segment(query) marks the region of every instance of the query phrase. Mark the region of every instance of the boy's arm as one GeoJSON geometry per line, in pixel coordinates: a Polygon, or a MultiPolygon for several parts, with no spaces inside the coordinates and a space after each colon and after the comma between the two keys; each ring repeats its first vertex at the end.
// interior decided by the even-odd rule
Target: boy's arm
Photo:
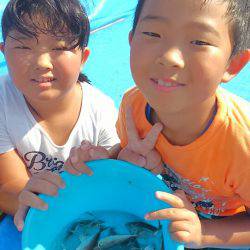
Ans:
{"type": "Polygon", "coordinates": [[[249,248],[250,244],[250,216],[246,213],[219,219],[200,219],[194,207],[187,197],[184,191],[180,190],[176,190],[173,194],[157,191],[156,194],[156,198],[170,205],[170,208],[165,208],[160,210],[148,212],[144,217],[148,220],[168,220],[170,221],[168,229],[172,239],[184,243],[186,248],[198,249],[203,248],[249,248]]]}
{"type": "Polygon", "coordinates": [[[25,186],[29,179],[29,174],[25,165],[23,161],[16,151],[12,149],[12,151],[6,153],[0,154],[0,209],[4,212],[12,215],[17,211],[18,207],[18,196],[25,186]]]}
{"type": "Polygon", "coordinates": [[[203,232],[202,241],[202,247],[226,247],[231,246],[229,247],[234,248],[245,246],[250,247],[250,210],[248,207],[248,213],[243,213],[238,215],[232,216],[226,218],[213,220],[201,220],[203,232]]]}

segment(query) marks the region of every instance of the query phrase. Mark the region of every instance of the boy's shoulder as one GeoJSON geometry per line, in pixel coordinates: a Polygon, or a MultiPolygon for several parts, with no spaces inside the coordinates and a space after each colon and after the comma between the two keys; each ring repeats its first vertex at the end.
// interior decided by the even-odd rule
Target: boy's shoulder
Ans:
{"type": "Polygon", "coordinates": [[[141,104],[146,102],[146,100],[142,93],[141,92],[138,87],[134,86],[127,90],[123,96],[122,100],[122,104],[124,105],[128,105],[141,104]]]}
{"type": "Polygon", "coordinates": [[[249,131],[250,125],[250,102],[222,88],[218,88],[217,95],[222,104],[223,105],[224,105],[227,111],[227,115],[231,122],[237,123],[238,125],[248,129],[249,131]]]}

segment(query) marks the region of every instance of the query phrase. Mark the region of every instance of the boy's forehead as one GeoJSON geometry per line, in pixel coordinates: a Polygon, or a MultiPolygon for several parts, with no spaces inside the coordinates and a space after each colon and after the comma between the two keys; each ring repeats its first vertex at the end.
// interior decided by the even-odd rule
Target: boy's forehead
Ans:
{"type": "Polygon", "coordinates": [[[215,35],[217,38],[222,39],[232,35],[231,26],[227,20],[226,15],[228,4],[219,0],[208,0],[204,5],[204,0],[147,0],[142,10],[139,20],[138,24],[143,28],[145,23],[154,23],[154,27],[159,24],[159,27],[173,28],[177,30],[181,29],[187,32],[196,30],[194,31],[205,33],[209,33],[215,35]]]}
{"type": "Polygon", "coordinates": [[[175,16],[176,13],[188,15],[192,14],[192,16],[202,14],[214,14],[215,17],[220,17],[224,18],[229,4],[225,1],[219,0],[208,0],[210,1],[204,0],[146,0],[140,14],[140,19],[141,19],[148,15],[159,16],[163,17],[172,14],[177,19],[181,16],[175,16]],[[218,12],[214,13],[214,10],[220,8],[220,15],[218,12]]]}

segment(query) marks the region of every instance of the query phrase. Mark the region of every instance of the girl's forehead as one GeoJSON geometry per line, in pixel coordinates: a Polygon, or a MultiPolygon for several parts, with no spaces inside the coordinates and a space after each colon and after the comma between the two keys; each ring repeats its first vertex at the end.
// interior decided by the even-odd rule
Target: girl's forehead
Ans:
{"type": "Polygon", "coordinates": [[[60,41],[66,42],[70,42],[70,38],[69,40],[67,35],[67,37],[62,34],[58,34],[58,36],[56,36],[53,34],[40,33],[36,33],[35,36],[29,36],[22,33],[16,30],[11,30],[13,31],[10,31],[7,37],[11,41],[23,41],[21,42],[28,41],[35,41],[36,43],[38,42],[45,41],[53,43],[56,42],[62,42],[60,41]]]}

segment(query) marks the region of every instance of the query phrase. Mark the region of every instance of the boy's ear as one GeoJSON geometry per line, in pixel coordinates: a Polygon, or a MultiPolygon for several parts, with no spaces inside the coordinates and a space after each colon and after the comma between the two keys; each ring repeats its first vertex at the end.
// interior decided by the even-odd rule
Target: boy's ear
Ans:
{"type": "Polygon", "coordinates": [[[242,51],[237,54],[231,58],[231,59],[226,72],[224,74],[222,80],[224,83],[228,82],[238,74],[244,67],[249,61],[250,59],[250,49],[247,50],[243,51],[242,51]]]}
{"type": "Polygon", "coordinates": [[[0,50],[4,55],[4,43],[2,41],[0,44],[0,50]]]}
{"type": "Polygon", "coordinates": [[[129,42],[130,47],[131,45],[131,44],[133,37],[133,32],[131,30],[129,33],[129,38],[128,36],[129,42]]]}
{"type": "Polygon", "coordinates": [[[83,51],[82,49],[82,59],[81,64],[85,64],[85,63],[87,60],[90,54],[90,49],[87,47],[85,47],[83,51]]]}

